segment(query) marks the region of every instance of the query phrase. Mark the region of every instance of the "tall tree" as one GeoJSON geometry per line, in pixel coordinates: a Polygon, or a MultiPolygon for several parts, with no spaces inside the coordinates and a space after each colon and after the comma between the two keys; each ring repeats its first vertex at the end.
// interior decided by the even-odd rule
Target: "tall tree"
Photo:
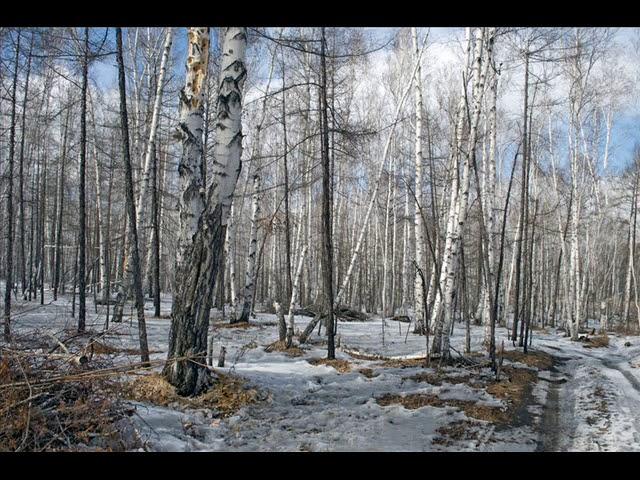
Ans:
{"type": "MultiPolygon", "coordinates": [[[[85,189],[86,167],[86,121],[87,99],[88,68],[89,48],[89,27],[84,27],[84,45],[82,63],[81,109],[80,114],[80,155],[79,188],[79,222],[78,245],[79,250],[78,265],[78,283],[79,295],[78,318],[78,332],[84,332],[86,323],[86,194],[85,189]]],[[[44,270],[43,272],[43,283],[44,281],[44,270]]]]}
{"type": "Polygon", "coordinates": [[[13,201],[13,186],[14,164],[15,140],[16,112],[16,94],[19,64],[21,31],[19,29],[17,34],[15,58],[11,96],[11,111],[8,166],[8,187],[6,208],[7,210],[7,216],[6,220],[7,226],[6,261],[6,276],[4,307],[4,337],[7,342],[10,340],[11,332],[10,328],[11,312],[11,293],[13,286],[13,224],[14,220],[13,201]]]}
{"type": "MultiPolygon", "coordinates": [[[[168,357],[163,373],[180,395],[194,395],[206,388],[210,378],[205,362],[210,311],[217,272],[220,266],[220,260],[232,198],[241,168],[242,138],[242,97],[246,75],[245,56],[247,38],[246,27],[226,27],[224,32],[215,124],[214,168],[211,174],[211,183],[204,206],[204,210],[197,220],[197,229],[190,244],[184,245],[181,270],[178,274],[180,278],[172,307],[168,357]]],[[[202,80],[190,85],[194,88],[189,102],[196,108],[202,105],[202,80]]],[[[183,141],[183,154],[181,162],[188,158],[191,146],[183,141]]],[[[195,41],[199,35],[209,35],[204,27],[190,36],[195,41]]],[[[191,169],[190,175],[199,175],[191,169]]],[[[180,207],[190,207],[183,202],[180,207]]],[[[184,101],[186,91],[182,95],[184,101]]]]}
{"type": "Polygon", "coordinates": [[[138,243],[138,239],[136,219],[136,208],[133,190],[133,180],[130,155],[129,136],[129,129],[126,99],[126,89],[124,63],[122,50],[122,30],[119,26],[116,30],[117,55],[120,102],[120,113],[123,149],[123,159],[125,167],[126,195],[126,202],[129,225],[129,239],[131,255],[131,266],[135,303],[137,314],[141,359],[144,366],[149,364],[149,353],[147,340],[146,325],[144,314],[144,304],[138,243]]]}
{"type": "Polygon", "coordinates": [[[321,146],[323,174],[322,189],[323,247],[323,270],[324,308],[327,319],[327,332],[328,336],[327,359],[335,359],[335,348],[334,341],[335,333],[333,278],[333,256],[332,233],[332,183],[329,156],[329,133],[328,120],[326,56],[325,52],[326,44],[325,28],[321,27],[321,111],[322,117],[321,126],[321,146]]]}

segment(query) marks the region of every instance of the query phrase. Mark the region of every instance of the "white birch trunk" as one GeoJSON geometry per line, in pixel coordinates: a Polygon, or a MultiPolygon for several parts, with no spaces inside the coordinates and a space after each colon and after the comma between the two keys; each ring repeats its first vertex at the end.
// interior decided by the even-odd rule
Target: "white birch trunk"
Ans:
{"type": "Polygon", "coordinates": [[[334,303],[338,305],[345,291],[350,278],[361,248],[367,226],[381,185],[381,180],[394,131],[399,119],[402,108],[410,90],[420,65],[420,60],[424,51],[426,43],[426,36],[423,43],[416,60],[412,73],[408,80],[408,82],[400,102],[397,107],[392,125],[390,129],[383,153],[373,192],[370,199],[365,216],[363,225],[360,232],[357,243],[351,258],[348,269],[341,286],[335,298],[334,303]]]}
{"type": "MultiPolygon", "coordinates": [[[[413,27],[411,28],[413,47],[417,63],[417,70],[415,84],[415,185],[414,189],[415,201],[414,223],[415,227],[415,259],[419,268],[424,269],[424,258],[425,247],[424,228],[421,211],[423,185],[422,166],[423,161],[422,144],[422,116],[423,104],[421,83],[422,83],[421,67],[419,59],[417,29],[413,27]]],[[[425,301],[421,277],[416,268],[414,276],[414,306],[415,322],[418,332],[424,328],[425,301]]]]}
{"type": "Polygon", "coordinates": [[[470,158],[476,148],[477,138],[477,131],[484,90],[484,79],[486,75],[487,61],[482,67],[484,34],[483,29],[477,29],[476,34],[476,40],[474,56],[473,81],[472,88],[473,110],[466,152],[462,168],[463,168],[460,189],[460,195],[456,200],[454,216],[456,220],[452,225],[451,238],[452,247],[450,253],[451,262],[445,279],[443,291],[444,299],[443,304],[445,316],[443,327],[435,329],[434,341],[432,349],[434,353],[441,352],[445,358],[449,356],[449,338],[453,320],[453,303],[454,283],[458,260],[457,256],[461,241],[463,227],[466,220],[470,179],[470,158]],[[442,335],[441,340],[438,335],[442,335]]]}
{"type": "Polygon", "coordinates": [[[179,181],[179,198],[178,207],[180,224],[176,260],[176,272],[179,279],[179,273],[184,263],[184,258],[186,251],[191,244],[198,227],[199,218],[204,208],[204,189],[201,166],[202,160],[203,115],[204,111],[204,87],[208,69],[209,35],[208,27],[190,27],[188,31],[188,49],[186,83],[180,94],[180,114],[179,133],[182,141],[183,151],[178,167],[179,181]]]}
{"type": "Polygon", "coordinates": [[[286,337],[286,344],[287,348],[290,348],[294,332],[294,313],[296,302],[298,298],[299,289],[302,270],[307,250],[307,245],[305,244],[302,249],[295,274],[288,314],[286,337]]]}
{"type": "Polygon", "coordinates": [[[255,286],[255,280],[254,282],[257,248],[257,224],[260,213],[259,193],[260,191],[260,176],[256,173],[253,179],[253,193],[252,204],[251,225],[249,249],[246,264],[242,311],[238,321],[244,322],[248,321],[252,303],[255,286]]]}

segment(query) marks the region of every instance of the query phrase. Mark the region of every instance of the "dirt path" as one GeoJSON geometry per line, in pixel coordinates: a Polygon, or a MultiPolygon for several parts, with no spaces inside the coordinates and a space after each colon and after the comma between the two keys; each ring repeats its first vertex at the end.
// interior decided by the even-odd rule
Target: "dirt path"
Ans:
{"type": "Polygon", "coordinates": [[[581,345],[567,343],[566,348],[559,349],[561,354],[554,354],[554,367],[551,373],[551,381],[540,425],[540,435],[537,451],[640,451],[640,382],[629,370],[629,357],[620,349],[606,348],[595,351],[580,351],[581,345]],[[563,383],[556,383],[564,378],[568,380],[563,383]]]}

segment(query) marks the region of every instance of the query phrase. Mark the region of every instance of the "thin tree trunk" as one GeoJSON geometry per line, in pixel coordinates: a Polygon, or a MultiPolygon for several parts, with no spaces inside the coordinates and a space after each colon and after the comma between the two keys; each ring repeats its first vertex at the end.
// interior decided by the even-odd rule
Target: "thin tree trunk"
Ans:
{"type": "Polygon", "coordinates": [[[13,285],[13,224],[14,220],[13,201],[13,186],[14,164],[15,140],[16,112],[16,95],[19,60],[21,31],[18,29],[18,36],[16,48],[14,71],[11,98],[11,121],[9,143],[8,169],[7,216],[5,220],[7,227],[6,262],[6,276],[4,310],[4,335],[5,341],[9,342],[11,334],[10,328],[11,312],[11,292],[13,285]]]}
{"type": "Polygon", "coordinates": [[[27,106],[32,57],[32,53],[34,40],[34,35],[32,32],[28,56],[24,95],[23,94],[21,135],[19,161],[19,229],[20,233],[19,254],[19,273],[21,280],[21,289],[23,297],[26,300],[25,290],[26,286],[25,263],[25,220],[24,207],[25,203],[24,198],[24,149],[26,133],[26,126],[27,106]]]}
{"type": "Polygon", "coordinates": [[[79,304],[78,307],[78,332],[84,332],[86,321],[86,200],[85,189],[86,167],[86,120],[88,69],[89,43],[89,30],[86,26],[84,29],[84,46],[82,68],[81,108],[80,125],[80,161],[79,184],[79,225],[78,246],[79,250],[78,271],[79,304]]]}
{"type": "Polygon", "coordinates": [[[129,130],[126,99],[125,71],[122,50],[122,28],[116,27],[117,57],[119,72],[120,113],[123,147],[123,158],[125,167],[126,197],[127,211],[129,223],[129,237],[131,257],[131,265],[135,303],[137,314],[141,359],[143,366],[149,366],[149,353],[146,330],[146,323],[144,315],[144,303],[142,285],[136,218],[136,209],[133,188],[133,179],[130,155],[129,138],[129,130]]]}

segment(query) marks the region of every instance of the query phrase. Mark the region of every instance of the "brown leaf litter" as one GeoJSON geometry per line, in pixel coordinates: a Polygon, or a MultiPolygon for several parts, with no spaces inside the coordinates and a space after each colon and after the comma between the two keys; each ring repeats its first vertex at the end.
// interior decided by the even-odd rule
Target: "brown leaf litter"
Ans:
{"type": "MultiPolygon", "coordinates": [[[[488,380],[481,377],[469,375],[452,376],[443,371],[437,372],[422,372],[406,378],[419,382],[425,382],[439,387],[444,382],[455,384],[464,383],[476,388],[485,388],[486,392],[505,403],[505,407],[496,407],[479,405],[477,401],[442,399],[433,394],[387,394],[377,399],[378,404],[384,406],[399,404],[409,409],[416,409],[424,406],[443,407],[455,407],[461,409],[468,417],[504,425],[512,423],[515,419],[517,410],[527,402],[538,375],[536,371],[528,368],[518,368],[508,365],[502,368],[502,377],[500,381],[488,380]]],[[[514,362],[520,362],[528,366],[546,370],[553,366],[553,358],[548,354],[537,351],[526,354],[515,350],[504,351],[504,357],[514,362]]]]}
{"type": "Polygon", "coordinates": [[[381,373],[377,372],[374,372],[374,370],[370,368],[362,368],[358,370],[358,374],[359,373],[368,378],[372,378],[376,377],[381,373]]]}
{"type": "MultiPolygon", "coordinates": [[[[140,349],[121,348],[111,345],[106,344],[96,340],[94,340],[88,345],[87,350],[95,354],[116,354],[137,355],[141,355],[140,349]]],[[[157,350],[150,350],[149,353],[161,353],[161,351],[157,350]]]]}
{"type": "Polygon", "coordinates": [[[0,410],[3,420],[0,424],[0,451],[75,451],[82,450],[121,451],[137,447],[137,439],[125,434],[129,410],[118,397],[116,383],[104,377],[99,377],[77,380],[44,381],[72,373],[76,370],[65,361],[24,351],[19,355],[5,354],[0,362],[0,410]]]}
{"type": "Polygon", "coordinates": [[[185,408],[200,409],[207,408],[219,410],[223,417],[230,416],[244,406],[258,401],[260,396],[258,390],[245,387],[245,381],[237,377],[216,372],[214,383],[206,392],[194,397],[182,397],[177,394],[174,387],[170,384],[160,374],[154,373],[146,375],[142,375],[125,385],[124,390],[125,397],[137,401],[150,403],[162,406],[176,405],[185,408]]]}
{"type": "Polygon", "coordinates": [[[609,346],[609,338],[606,332],[591,337],[587,337],[587,343],[582,346],[585,348],[603,348],[609,346]]]}
{"type": "Polygon", "coordinates": [[[433,439],[433,444],[447,446],[452,446],[456,442],[477,440],[479,435],[478,427],[482,425],[478,422],[466,420],[452,422],[435,430],[440,435],[433,439]]]}
{"type": "Polygon", "coordinates": [[[299,357],[304,355],[305,351],[299,347],[293,345],[289,348],[286,347],[285,341],[277,341],[270,344],[265,347],[264,351],[268,353],[273,352],[279,352],[286,353],[290,357],[299,357]]]}
{"type": "Polygon", "coordinates": [[[420,382],[425,382],[435,386],[440,386],[444,382],[454,385],[465,383],[466,384],[470,384],[475,383],[476,380],[469,375],[464,375],[456,376],[448,375],[444,372],[440,371],[441,372],[422,372],[405,378],[405,379],[420,382]]]}
{"type": "Polygon", "coordinates": [[[348,361],[340,359],[335,359],[331,360],[324,358],[315,358],[306,360],[311,364],[316,366],[319,365],[324,365],[332,367],[340,373],[345,373],[350,371],[351,369],[350,363],[348,361]]]}
{"type": "Polygon", "coordinates": [[[508,421],[504,409],[496,407],[481,405],[474,401],[450,399],[440,399],[437,395],[431,394],[410,394],[404,395],[388,393],[378,398],[377,403],[382,406],[389,406],[395,404],[400,404],[405,408],[412,410],[426,406],[439,407],[455,407],[462,410],[467,415],[465,416],[495,423],[508,421]]]}
{"type": "Polygon", "coordinates": [[[540,351],[530,351],[526,354],[517,350],[505,350],[502,354],[504,359],[514,362],[520,362],[530,367],[534,367],[543,370],[547,370],[553,366],[553,357],[547,353],[540,351]]]}
{"type": "Polygon", "coordinates": [[[213,322],[211,327],[218,329],[242,329],[259,328],[261,329],[265,327],[259,323],[247,321],[247,322],[230,323],[224,322],[213,322]]]}
{"type": "Polygon", "coordinates": [[[380,364],[376,365],[384,368],[404,368],[419,367],[424,366],[426,359],[424,356],[419,358],[401,359],[392,359],[386,360],[380,364]]]}

